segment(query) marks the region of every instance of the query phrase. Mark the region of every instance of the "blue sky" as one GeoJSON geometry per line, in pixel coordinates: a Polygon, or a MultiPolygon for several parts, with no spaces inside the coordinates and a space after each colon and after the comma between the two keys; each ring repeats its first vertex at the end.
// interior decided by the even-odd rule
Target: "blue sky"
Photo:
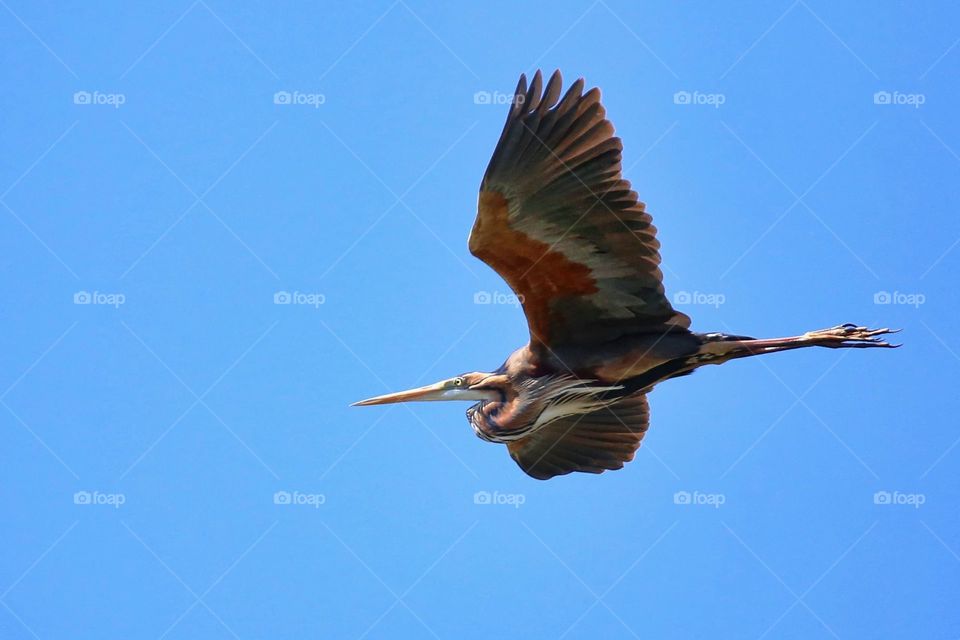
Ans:
{"type": "Polygon", "coordinates": [[[950,3],[723,2],[428,3],[411,0],[338,4],[193,2],[60,4],[1,0],[0,169],[0,399],[0,492],[6,523],[0,530],[0,635],[4,638],[569,638],[954,638],[960,633],[957,418],[960,162],[958,10],[950,3]],[[521,73],[540,67],[602,87],[605,106],[625,144],[624,167],[660,229],[666,286],[699,330],[777,337],[848,322],[904,328],[900,351],[805,351],[734,363],[664,384],[651,395],[652,427],[636,460],[620,472],[536,482],[519,472],[503,448],[476,439],[458,403],[350,409],[349,402],[468,371],[492,369],[527,338],[523,318],[498,276],[466,251],[478,184],[505,117],[504,99],[521,73]],[[481,291],[502,304],[474,304],[481,291]]]}

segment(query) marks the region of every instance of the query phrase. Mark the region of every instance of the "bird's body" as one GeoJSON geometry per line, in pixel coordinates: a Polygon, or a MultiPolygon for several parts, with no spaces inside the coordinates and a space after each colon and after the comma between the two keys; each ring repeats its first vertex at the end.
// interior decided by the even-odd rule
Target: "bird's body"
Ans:
{"type": "Polygon", "coordinates": [[[363,405],[419,400],[477,400],[466,413],[472,427],[481,439],[506,444],[512,457],[526,473],[541,480],[573,471],[596,472],[620,468],[633,457],[647,429],[649,416],[646,394],[660,381],[687,374],[704,364],[720,364],[731,359],[812,346],[837,348],[891,346],[876,337],[890,331],[845,325],[788,338],[760,340],[717,333],[690,332],[690,318],[674,310],[663,290],[657,234],[649,215],[621,173],[621,144],[605,114],[597,88],[583,93],[583,79],[576,81],[561,98],[561,75],[556,71],[544,88],[538,71],[528,88],[522,75],[507,120],[481,185],[477,216],[469,240],[470,251],[497,271],[521,298],[531,338],[493,373],[469,373],[422,388],[381,396],[357,403],[363,405]]]}

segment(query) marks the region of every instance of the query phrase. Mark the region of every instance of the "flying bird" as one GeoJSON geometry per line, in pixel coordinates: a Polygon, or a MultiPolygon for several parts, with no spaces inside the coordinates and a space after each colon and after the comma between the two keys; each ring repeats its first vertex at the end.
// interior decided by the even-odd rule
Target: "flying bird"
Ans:
{"type": "Polygon", "coordinates": [[[650,215],[621,172],[622,145],[606,115],[597,87],[584,92],[584,79],[577,80],[563,94],[561,73],[555,71],[544,87],[539,70],[530,82],[521,74],[504,127],[480,186],[477,215],[468,241],[471,253],[497,271],[521,300],[530,335],[528,344],[518,349],[494,372],[468,372],[427,386],[357,401],[361,406],[413,401],[473,400],[466,417],[477,435],[485,441],[505,444],[513,460],[530,476],[543,480],[572,472],[598,473],[619,469],[633,458],[649,426],[648,392],[661,381],[692,373],[697,367],[747,357],[815,346],[833,348],[893,347],[878,336],[893,332],[847,324],[790,337],[767,339],[691,331],[689,317],[673,308],[664,292],[656,231],[650,215]]]}

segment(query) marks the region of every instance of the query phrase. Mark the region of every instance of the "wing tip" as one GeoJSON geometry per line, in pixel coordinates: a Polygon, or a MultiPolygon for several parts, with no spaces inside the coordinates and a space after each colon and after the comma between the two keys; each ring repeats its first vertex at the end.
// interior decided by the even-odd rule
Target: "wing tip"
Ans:
{"type": "MultiPolygon", "coordinates": [[[[563,76],[561,70],[558,68],[551,73],[545,85],[543,79],[544,74],[542,69],[536,68],[528,85],[526,72],[521,73],[515,93],[514,98],[528,103],[532,100],[539,101],[540,97],[549,92],[551,88],[555,85],[562,88],[563,84],[563,76]]],[[[583,85],[585,82],[583,77],[579,77],[573,84],[578,84],[583,85]]]]}

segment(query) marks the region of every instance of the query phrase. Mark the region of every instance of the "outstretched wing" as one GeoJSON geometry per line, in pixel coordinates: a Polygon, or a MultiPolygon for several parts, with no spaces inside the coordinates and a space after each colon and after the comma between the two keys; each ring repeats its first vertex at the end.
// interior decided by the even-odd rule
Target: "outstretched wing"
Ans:
{"type": "Polygon", "coordinates": [[[596,87],[583,94],[584,80],[577,80],[561,99],[562,76],[557,70],[542,91],[541,73],[537,71],[528,90],[525,76],[521,76],[507,120],[481,185],[477,217],[468,242],[472,253],[496,270],[522,299],[534,349],[562,344],[590,345],[636,333],[689,327],[689,317],[675,311],[665,297],[655,228],[628,181],[621,179],[621,142],[605,115],[596,87]]]}
{"type": "Polygon", "coordinates": [[[587,414],[569,416],[552,422],[525,437],[508,443],[509,453],[525,473],[535,478],[543,480],[575,471],[595,473],[622,468],[625,463],[632,460],[649,425],[649,409],[645,394],[636,394],[627,397],[613,405],[587,414]]]}

